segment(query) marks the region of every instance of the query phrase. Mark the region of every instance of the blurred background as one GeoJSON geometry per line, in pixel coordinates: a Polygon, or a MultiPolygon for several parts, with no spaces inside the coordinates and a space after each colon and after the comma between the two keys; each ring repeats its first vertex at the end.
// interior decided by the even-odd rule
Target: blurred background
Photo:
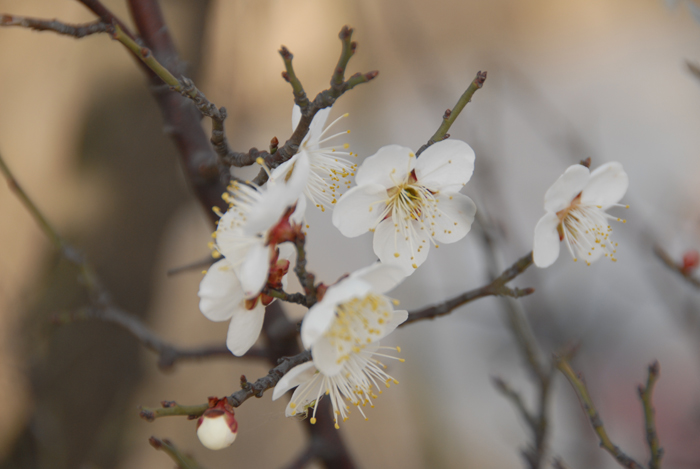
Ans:
{"type": "MultiPolygon", "coordinates": [[[[679,259],[687,249],[700,248],[700,82],[686,69],[685,60],[700,62],[700,27],[689,4],[648,0],[421,1],[417,0],[162,0],[162,6],[180,52],[200,88],[215,103],[229,108],[228,137],[234,149],[265,148],[273,135],[284,141],[291,133],[292,97],[277,50],[284,43],[295,55],[295,69],[310,96],[326,87],[339,53],[338,31],[345,24],[353,25],[359,46],[348,72],[380,70],[379,78],[342,96],[330,117],[349,112],[350,148],[364,158],[390,142],[418,148],[434,133],[445,109],[452,107],[479,70],[488,70],[488,80],[449,132],[473,146],[477,156],[475,174],[464,190],[500,229],[499,258],[507,266],[530,250],[545,191],[568,166],[590,156],[594,166],[620,160],[630,177],[625,225],[614,225],[619,263],[574,264],[565,249],[556,264],[545,270],[531,269],[513,283],[538,290],[521,301],[546,356],[572,342],[581,343],[573,367],[582,371],[612,440],[637,460],[648,461],[637,389],[651,360],[659,359],[662,373],[654,395],[665,468],[700,468],[700,295],[652,255],[654,241],[679,259]]],[[[173,144],[163,132],[160,114],[135,63],[120,46],[102,34],[80,40],[4,27],[0,32],[0,151],[26,190],[63,235],[86,253],[120,306],[144,319],[162,338],[183,346],[225,341],[227,324],[210,322],[198,312],[199,270],[167,278],[166,270],[206,257],[212,226],[187,187],[173,144]]],[[[84,306],[86,298],[73,267],[60,258],[19,201],[1,184],[0,199],[0,468],[169,468],[174,463],[146,443],[150,435],[169,438],[207,467],[283,467],[302,449],[305,436],[299,422],[283,417],[284,399],[272,403],[270,395],[247,402],[236,412],[241,430],[234,446],[216,453],[198,443],[193,422],[177,417],[148,423],[139,418],[137,407],[169,400],[192,404],[235,391],[242,372],[252,379],[268,372],[266,362],[223,359],[183,363],[167,374],[157,370],[156,357],[116,326],[93,321],[52,327],[49,316],[84,306]]],[[[535,389],[504,320],[502,300],[487,298],[459,309],[450,316],[400,329],[391,338],[407,360],[389,370],[402,383],[384,392],[366,421],[352,417],[340,430],[361,467],[517,468],[531,436],[510,402],[495,390],[490,377],[502,376],[534,406],[535,389]]],[[[487,256],[477,230],[458,243],[434,249],[425,265],[391,294],[407,309],[419,308],[487,282],[487,256]]],[[[600,448],[570,385],[556,374],[550,409],[550,456],[561,456],[572,469],[618,467],[600,448]]],[[[370,235],[347,240],[332,226],[329,214],[309,210],[309,268],[327,283],[374,260],[370,235]]],[[[80,23],[94,19],[81,5],[72,0],[0,0],[0,12],[80,23]]],[[[123,0],[104,0],[109,9],[128,20],[123,0]]]]}

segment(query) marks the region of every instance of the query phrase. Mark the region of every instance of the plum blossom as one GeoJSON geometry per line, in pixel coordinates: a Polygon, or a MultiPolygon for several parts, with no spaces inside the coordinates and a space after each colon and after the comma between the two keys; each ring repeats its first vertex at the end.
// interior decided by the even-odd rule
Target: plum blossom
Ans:
{"type": "Polygon", "coordinates": [[[345,236],[356,237],[368,231],[374,231],[373,248],[382,263],[400,266],[408,276],[425,261],[431,244],[439,247],[438,243],[453,243],[463,238],[469,231],[476,212],[476,206],[470,198],[458,192],[469,180],[473,172],[475,155],[471,147],[464,142],[457,140],[444,140],[427,148],[418,159],[409,148],[396,145],[383,146],[376,154],[367,158],[357,172],[356,180],[357,186],[346,193],[338,202],[332,218],[334,224],[345,236]]]}
{"type": "MultiPolygon", "coordinates": [[[[255,344],[261,332],[264,319],[265,307],[275,299],[261,292],[262,285],[254,297],[248,298],[245,293],[242,284],[228,259],[224,258],[212,265],[200,285],[198,294],[200,298],[200,310],[209,320],[217,322],[230,320],[226,341],[228,349],[236,356],[242,356],[255,344]]],[[[273,288],[284,288],[286,284],[286,276],[294,249],[290,243],[285,243],[278,246],[278,253],[269,262],[269,272],[266,284],[273,288]]]]}
{"type": "Polygon", "coordinates": [[[226,398],[220,399],[213,397],[209,399],[209,407],[197,421],[197,435],[201,443],[207,448],[213,450],[218,450],[223,449],[231,445],[235,440],[237,436],[238,424],[234,416],[234,409],[228,403],[226,398]]]}
{"type": "MultiPolygon", "coordinates": [[[[312,121],[307,135],[300,146],[299,152],[289,160],[276,168],[272,173],[273,178],[286,179],[293,173],[304,173],[305,185],[302,193],[318,208],[323,211],[333,206],[341,195],[342,191],[350,186],[350,176],[354,176],[357,165],[346,160],[341,156],[353,156],[352,152],[346,152],[350,145],[346,143],[338,147],[322,145],[335,138],[350,133],[349,130],[328,136],[325,134],[341,119],[349,115],[345,114],[323,129],[332,108],[326,108],[317,112],[312,121]],[[303,161],[303,165],[297,164],[303,161]]],[[[296,128],[302,116],[300,106],[294,105],[292,119],[292,129],[296,128]]]]}
{"type": "Polygon", "coordinates": [[[310,422],[315,423],[318,403],[325,394],[329,397],[334,413],[335,427],[339,429],[339,419],[345,421],[350,413],[350,403],[366,418],[362,408],[369,404],[373,408],[373,401],[381,392],[381,386],[389,387],[391,383],[399,383],[384,371],[386,367],[378,358],[403,360],[383,352],[389,350],[400,353],[400,348],[380,346],[378,342],[408,318],[408,312],[401,310],[394,311],[394,301],[382,294],[395,287],[404,277],[403,271],[399,268],[378,263],[367,268],[359,270],[329,288],[321,301],[312,307],[302,323],[301,336],[305,348],[311,350],[313,361],[296,366],[279,381],[273,393],[273,401],[293,387],[297,387],[286,409],[286,416],[305,415],[312,411],[310,422]]]}
{"type": "Polygon", "coordinates": [[[588,265],[603,256],[615,261],[616,245],[610,238],[612,229],[608,222],[612,219],[625,223],[625,220],[607,214],[606,210],[615,206],[624,206],[617,203],[625,194],[629,184],[628,177],[620,163],[611,161],[590,172],[588,167],[578,164],[570,166],[547,191],[544,198],[545,215],[540,219],[535,228],[533,252],[534,264],[542,268],[552,265],[558,257],[560,249],[560,241],[564,240],[574,260],[583,259],[588,265]]]}
{"type": "Polygon", "coordinates": [[[294,176],[284,183],[271,179],[264,188],[259,189],[235,182],[230,186],[230,192],[223,196],[230,206],[227,212],[221,215],[211,246],[216,257],[224,257],[210,267],[201,282],[198,294],[200,298],[200,309],[207,318],[213,321],[231,320],[227,338],[227,346],[237,357],[245,354],[258,338],[264,318],[264,307],[273,300],[260,292],[268,284],[278,289],[289,266],[289,261],[293,248],[287,244],[277,245],[288,239],[293,223],[300,223],[300,214],[303,215],[303,200],[296,201],[302,191],[301,178],[294,176]],[[290,215],[290,211],[296,202],[296,211],[290,215]]]}

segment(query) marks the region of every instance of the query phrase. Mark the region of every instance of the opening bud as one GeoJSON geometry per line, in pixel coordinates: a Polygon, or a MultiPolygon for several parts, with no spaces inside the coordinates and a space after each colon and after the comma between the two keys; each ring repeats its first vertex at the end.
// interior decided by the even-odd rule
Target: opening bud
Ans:
{"type": "Polygon", "coordinates": [[[229,446],[236,440],[238,425],[234,415],[234,409],[228,403],[227,398],[219,399],[215,397],[209,397],[209,407],[197,421],[197,435],[201,443],[207,448],[213,450],[218,450],[223,449],[229,446]]]}

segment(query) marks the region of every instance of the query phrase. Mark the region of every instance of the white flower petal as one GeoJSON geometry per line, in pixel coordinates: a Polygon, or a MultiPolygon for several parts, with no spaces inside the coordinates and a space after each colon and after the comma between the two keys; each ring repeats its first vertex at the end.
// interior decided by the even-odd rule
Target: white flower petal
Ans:
{"type": "Polygon", "coordinates": [[[200,298],[199,307],[203,314],[209,319],[213,321],[223,321],[228,320],[232,316],[233,312],[244,298],[244,293],[239,281],[230,264],[226,259],[222,259],[211,266],[202,280],[200,285],[198,294],[200,298]]]}
{"type": "MultiPolygon", "coordinates": [[[[305,140],[311,148],[318,147],[318,143],[321,138],[325,124],[331,111],[331,107],[327,107],[318,111],[315,115],[313,119],[309,128],[309,131],[305,140]]],[[[299,106],[294,106],[297,108],[299,106]]]]}
{"type": "Polygon", "coordinates": [[[226,342],[229,350],[236,356],[242,356],[252,347],[257,340],[262,328],[264,318],[265,308],[259,300],[253,310],[246,310],[240,303],[238,310],[234,313],[230,323],[226,342]]]}
{"type": "Polygon", "coordinates": [[[329,340],[322,336],[314,345],[311,350],[314,364],[317,369],[327,377],[331,377],[339,373],[343,367],[343,363],[339,359],[337,348],[331,344],[329,340]]]}
{"type": "Polygon", "coordinates": [[[304,318],[301,329],[301,337],[303,345],[306,349],[310,349],[322,336],[330,326],[336,316],[335,310],[337,305],[356,297],[361,297],[370,292],[372,288],[370,284],[359,279],[347,278],[342,280],[335,285],[329,287],[324,296],[323,300],[312,307],[304,318]]]}
{"type": "Polygon", "coordinates": [[[311,361],[296,366],[287,372],[278,382],[273,391],[272,400],[276,400],[283,395],[289,390],[297,386],[310,380],[316,372],[313,362],[311,361]]]}
{"type": "Polygon", "coordinates": [[[396,329],[400,325],[405,322],[408,318],[408,312],[405,310],[398,310],[393,312],[391,319],[386,324],[384,328],[383,333],[376,340],[381,340],[396,329]]]}
{"type": "Polygon", "coordinates": [[[376,226],[381,219],[384,210],[386,206],[387,193],[385,187],[379,184],[368,184],[355,187],[342,196],[335,206],[332,217],[333,224],[340,230],[342,234],[348,237],[355,237],[365,233],[376,226]]]}
{"type": "Polygon", "coordinates": [[[427,234],[421,227],[419,222],[415,220],[409,221],[403,231],[397,227],[392,218],[388,218],[381,222],[375,230],[373,241],[373,248],[375,253],[383,263],[400,267],[404,270],[405,276],[409,275],[426,260],[430,246],[427,234]]]}
{"type": "Polygon", "coordinates": [[[560,241],[557,227],[560,222],[555,213],[546,213],[538,222],[535,228],[533,252],[533,256],[534,264],[541,268],[547,267],[554,263],[558,257],[560,249],[560,241]]]}
{"type": "Polygon", "coordinates": [[[464,141],[448,139],[434,144],[423,152],[415,165],[416,177],[419,183],[434,192],[454,187],[461,187],[468,182],[473,173],[475,156],[473,149],[464,141]]]}
{"type": "Polygon", "coordinates": [[[356,174],[356,184],[360,186],[368,184],[379,184],[386,188],[390,188],[402,183],[406,180],[408,174],[414,167],[416,160],[413,151],[409,148],[396,145],[388,145],[379,149],[377,153],[365,159],[356,174]]]}
{"type": "MultiPolygon", "coordinates": [[[[306,407],[319,397],[319,399],[324,396],[324,390],[320,389],[323,384],[323,380],[318,378],[312,383],[313,377],[308,381],[300,384],[295,390],[289,403],[286,408],[285,413],[286,417],[290,417],[297,414],[305,413],[306,407]],[[292,403],[296,404],[294,408],[290,407],[292,403]]],[[[311,368],[315,370],[315,367],[311,368]]]]}
{"type": "Polygon", "coordinates": [[[629,184],[629,179],[621,164],[617,162],[610,162],[599,167],[592,172],[588,182],[582,191],[581,200],[582,204],[587,205],[602,206],[602,211],[619,202],[625,194],[629,184]]]}
{"type": "Polygon", "coordinates": [[[266,283],[269,274],[270,256],[270,251],[269,247],[264,245],[262,242],[253,244],[248,252],[239,269],[237,269],[239,276],[246,298],[252,298],[258,295],[266,283]]]}
{"type": "Polygon", "coordinates": [[[297,224],[302,224],[304,219],[306,207],[307,207],[307,200],[305,195],[301,193],[297,202],[295,210],[290,217],[290,221],[297,224]]]}
{"type": "Polygon", "coordinates": [[[351,278],[356,278],[364,281],[371,285],[373,291],[382,294],[388,292],[394,288],[405,279],[405,275],[403,269],[378,262],[356,271],[351,274],[351,278]]]}
{"type": "Polygon", "coordinates": [[[576,164],[569,167],[545,193],[544,202],[544,207],[546,211],[555,213],[568,207],[573,199],[584,189],[590,177],[590,173],[588,168],[579,164],[576,164]]]}
{"type": "Polygon", "coordinates": [[[476,213],[476,205],[468,196],[458,193],[441,192],[435,195],[437,202],[438,215],[434,219],[435,225],[433,238],[440,242],[448,244],[461,240],[469,232],[476,213]]]}

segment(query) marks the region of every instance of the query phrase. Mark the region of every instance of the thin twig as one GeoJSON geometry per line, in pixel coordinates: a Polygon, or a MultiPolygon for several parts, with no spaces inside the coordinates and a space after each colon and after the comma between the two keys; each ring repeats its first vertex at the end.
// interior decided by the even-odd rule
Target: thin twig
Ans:
{"type": "Polygon", "coordinates": [[[166,439],[161,440],[151,435],[149,442],[155,449],[163,451],[169,455],[177,465],[178,468],[183,469],[204,469],[204,467],[198,464],[195,460],[181,452],[170,440],[166,439]]]}
{"type": "Polygon", "coordinates": [[[306,294],[306,306],[310,308],[312,306],[316,303],[317,291],[315,284],[315,278],[314,274],[307,271],[306,266],[307,262],[306,258],[305,243],[305,233],[300,230],[297,235],[295,240],[295,244],[297,252],[296,263],[294,271],[298,278],[300,283],[306,294]]]}
{"type": "MultiPolygon", "coordinates": [[[[356,43],[351,40],[353,29],[344,25],[339,34],[342,44],[341,54],[331,79],[330,88],[317,94],[313,101],[307,103],[308,99],[299,99],[302,116],[291,137],[272,154],[260,151],[259,156],[263,157],[267,166],[271,168],[275,168],[289,159],[297,153],[299,146],[308,132],[312,121],[318,111],[332,106],[338,98],[348,91],[361,84],[369,82],[378,76],[378,70],[365,73],[356,73],[345,81],[345,73],[350,58],[354,55],[356,48],[356,43]]],[[[290,68],[293,72],[292,63],[292,54],[284,48],[289,56],[282,55],[285,62],[286,71],[284,76],[292,85],[296,100],[303,88],[295,75],[289,75],[290,68]]],[[[256,184],[261,185],[267,181],[268,174],[262,169],[253,181],[256,184]]],[[[234,158],[246,157],[246,154],[236,154],[234,158]]]]}
{"type": "Polygon", "coordinates": [[[180,405],[173,401],[162,401],[160,408],[153,408],[139,407],[139,416],[147,421],[151,422],[160,417],[177,416],[186,416],[191,420],[198,418],[210,407],[208,403],[199,405],[184,406],[180,405]]]}
{"type": "Polygon", "coordinates": [[[678,273],[683,279],[696,288],[700,289],[700,280],[692,276],[691,272],[684,270],[682,265],[678,263],[659,245],[655,244],[653,248],[655,255],[670,269],[678,273]]]}
{"type": "MultiPolygon", "coordinates": [[[[295,366],[302,364],[311,360],[311,351],[304,351],[294,356],[281,358],[278,365],[270,370],[267,375],[258,379],[252,383],[248,382],[243,375],[241,378],[241,389],[227,397],[230,406],[238,407],[251,397],[262,397],[265,391],[274,387],[284,375],[295,366]]],[[[182,415],[187,415],[190,419],[199,417],[208,407],[208,404],[203,404],[187,406],[182,406],[170,401],[164,401],[161,408],[141,408],[140,416],[148,421],[152,421],[160,417],[182,415]]]]}
{"type": "Polygon", "coordinates": [[[497,390],[510,400],[519,412],[528,425],[533,428],[536,426],[536,421],[534,416],[528,411],[520,394],[509,386],[501,377],[492,377],[492,381],[497,390]]]}
{"type": "Polygon", "coordinates": [[[471,99],[475,92],[482,87],[487,77],[487,71],[483,72],[479,71],[474,79],[455,105],[453,109],[446,110],[443,116],[443,120],[440,126],[433,136],[416,152],[416,156],[418,156],[429,147],[435,143],[449,137],[448,131],[464,108],[471,99]]]}
{"type": "Polygon", "coordinates": [[[586,386],[581,376],[576,374],[569,364],[566,356],[562,355],[553,357],[558,369],[562,372],[574,389],[584,410],[588,417],[592,426],[600,441],[600,446],[610,453],[622,467],[630,469],[644,469],[642,465],[630,457],[611,441],[605,429],[602,421],[590,396],[586,386]]]}
{"type": "Polygon", "coordinates": [[[661,467],[660,463],[664,452],[660,445],[655,422],[655,411],[652,401],[654,387],[659,377],[660,367],[658,361],[655,361],[648,366],[648,376],[646,386],[639,386],[638,391],[643,406],[645,421],[645,428],[646,438],[650,451],[649,469],[658,469],[661,467]]]}
{"type": "Polygon", "coordinates": [[[274,289],[266,287],[260,292],[266,294],[274,298],[291,303],[299,304],[308,307],[309,300],[307,296],[301,293],[288,293],[282,290],[274,289]]]}
{"type": "Polygon", "coordinates": [[[107,32],[108,25],[100,21],[77,25],[64,23],[57,20],[46,20],[13,15],[4,14],[0,16],[0,26],[15,26],[27,28],[36,31],[51,31],[63,35],[79,38],[94,34],[107,32]]]}
{"type": "Polygon", "coordinates": [[[509,282],[526,270],[533,263],[532,254],[531,252],[520,259],[507,269],[490,283],[482,287],[468,291],[437,305],[415,311],[409,312],[408,318],[401,326],[425,319],[431,319],[448,314],[458,307],[483,297],[492,296],[502,296],[514,298],[519,298],[534,293],[534,288],[519,289],[519,288],[512,289],[504,285],[509,282]]]}

